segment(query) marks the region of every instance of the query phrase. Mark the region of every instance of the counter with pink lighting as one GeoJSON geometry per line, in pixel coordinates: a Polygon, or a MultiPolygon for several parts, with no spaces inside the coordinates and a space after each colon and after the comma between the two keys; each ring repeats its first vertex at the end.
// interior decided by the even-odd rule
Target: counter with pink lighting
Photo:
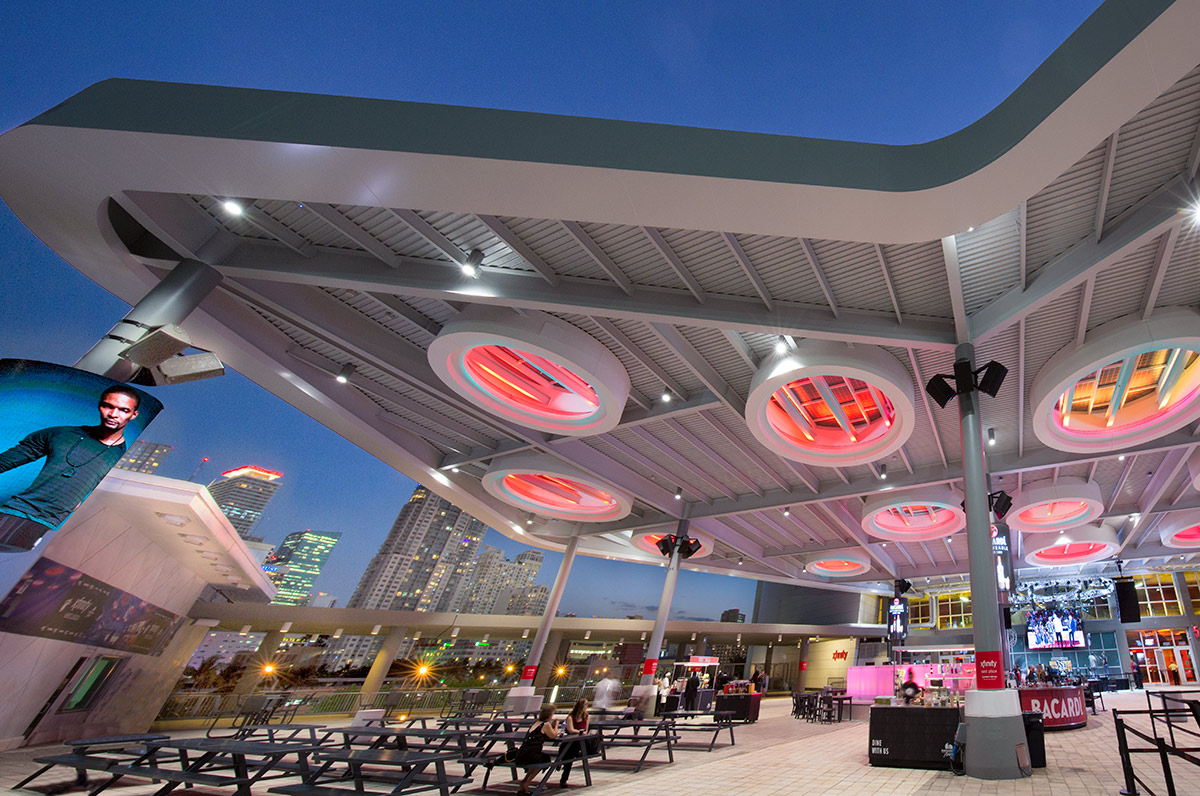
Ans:
{"type": "Polygon", "coordinates": [[[931,680],[939,681],[952,694],[961,696],[971,685],[974,678],[974,663],[958,664],[921,664],[866,666],[852,666],[847,669],[847,694],[857,702],[873,702],[877,696],[894,696],[897,687],[908,670],[912,670],[914,682],[923,689],[928,688],[931,680]]]}

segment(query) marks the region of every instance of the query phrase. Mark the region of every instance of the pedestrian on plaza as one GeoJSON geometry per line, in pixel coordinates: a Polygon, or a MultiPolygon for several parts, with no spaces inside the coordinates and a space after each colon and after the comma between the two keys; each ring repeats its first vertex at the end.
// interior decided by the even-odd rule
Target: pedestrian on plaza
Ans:
{"type": "Polygon", "coordinates": [[[684,710],[697,710],[698,702],[698,692],[700,688],[701,681],[697,672],[693,670],[686,683],[684,693],[684,710]]]}
{"type": "MultiPolygon", "coordinates": [[[[587,733],[589,724],[588,705],[586,698],[582,698],[576,701],[567,717],[562,731],[564,735],[582,735],[587,733]]],[[[581,756],[587,752],[583,745],[587,742],[583,740],[570,744],[564,753],[564,759],[570,760],[581,756]]],[[[564,767],[560,779],[560,788],[566,788],[572,763],[567,762],[564,767]]]]}
{"type": "Polygon", "coordinates": [[[1174,661],[1168,664],[1169,677],[1172,685],[1181,685],[1181,681],[1179,672],[1179,668],[1176,662],[1174,661]]]}
{"type": "Polygon", "coordinates": [[[544,742],[548,739],[555,739],[558,735],[557,722],[553,719],[554,707],[551,703],[541,707],[537,720],[527,732],[518,750],[514,761],[515,765],[526,767],[526,773],[519,787],[518,794],[527,795],[531,793],[529,786],[539,770],[536,766],[550,761],[550,756],[543,750],[544,742]]]}

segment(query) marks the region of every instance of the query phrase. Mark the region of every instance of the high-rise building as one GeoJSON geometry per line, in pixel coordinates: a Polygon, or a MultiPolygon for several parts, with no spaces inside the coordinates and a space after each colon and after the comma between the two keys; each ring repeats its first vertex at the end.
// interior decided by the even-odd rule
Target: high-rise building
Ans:
{"type": "Polygon", "coordinates": [[[117,463],[116,468],[149,474],[157,474],[158,469],[168,453],[173,450],[173,446],[141,440],[135,440],[117,463]]]}
{"type": "Polygon", "coordinates": [[[738,608],[732,608],[723,611],[720,617],[720,622],[739,623],[745,623],[745,614],[741,612],[738,608]]]}
{"type": "Polygon", "coordinates": [[[508,613],[510,602],[514,595],[532,587],[545,557],[541,552],[533,550],[525,551],[517,555],[514,561],[508,561],[501,550],[485,545],[478,556],[473,562],[467,578],[462,580],[456,594],[450,599],[450,610],[480,614],[508,613]]]}
{"type": "Polygon", "coordinates": [[[276,604],[303,605],[307,603],[310,593],[317,578],[332,549],[340,537],[340,532],[328,533],[309,529],[289,534],[261,566],[263,570],[277,587],[277,593],[272,602],[276,604]]]}
{"type": "Polygon", "coordinates": [[[545,585],[538,585],[514,591],[509,601],[508,607],[505,613],[509,615],[538,616],[544,615],[549,599],[549,588],[545,585]]]}
{"type": "MultiPolygon", "coordinates": [[[[486,530],[484,524],[419,485],[399,514],[378,552],[368,565],[347,607],[427,611],[448,611],[453,598],[458,595],[486,530]]],[[[361,665],[370,661],[381,642],[380,637],[345,637],[331,647],[326,659],[329,666],[361,665]]],[[[406,655],[407,649],[402,647],[398,655],[406,655]]]]}
{"type": "Polygon", "coordinates": [[[208,485],[209,492],[241,538],[259,540],[250,533],[261,518],[266,506],[278,489],[283,474],[250,465],[223,472],[222,477],[208,485]]]}

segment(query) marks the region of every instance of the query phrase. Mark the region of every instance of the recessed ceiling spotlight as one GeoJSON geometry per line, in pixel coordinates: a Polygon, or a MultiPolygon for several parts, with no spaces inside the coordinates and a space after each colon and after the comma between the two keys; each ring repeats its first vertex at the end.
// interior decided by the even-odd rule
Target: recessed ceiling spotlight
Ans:
{"type": "Polygon", "coordinates": [[[661,394],[660,399],[662,403],[670,403],[672,399],[672,394],[668,389],[664,389],[663,393],[661,394]]]}
{"type": "Polygon", "coordinates": [[[987,442],[988,446],[994,446],[996,443],[996,436],[994,427],[987,430],[987,442]]]}
{"type": "Polygon", "coordinates": [[[1126,455],[1122,454],[1117,457],[1117,458],[1119,462],[1126,460],[1126,455]]]}
{"type": "Polygon", "coordinates": [[[975,229],[975,227],[973,226],[969,226],[967,230],[967,232],[973,232],[975,229]]]}
{"type": "Polygon", "coordinates": [[[674,499],[678,501],[682,499],[682,487],[677,487],[674,495],[674,499]]]}
{"type": "Polygon", "coordinates": [[[790,516],[790,507],[785,507],[783,511],[783,515],[786,517],[790,516]]]}
{"type": "Polygon", "coordinates": [[[887,468],[886,464],[881,464],[879,467],[879,480],[887,480],[887,468]]]}
{"type": "Polygon", "coordinates": [[[482,251],[478,249],[473,249],[468,255],[467,259],[460,265],[460,269],[465,276],[472,278],[478,277],[480,272],[480,268],[484,255],[482,251]]]}
{"type": "Polygon", "coordinates": [[[244,211],[242,206],[239,202],[232,200],[227,200],[222,203],[222,207],[228,215],[237,216],[241,216],[244,211]]]}
{"type": "Polygon", "coordinates": [[[785,353],[788,349],[788,344],[782,337],[777,339],[774,345],[774,349],[776,354],[781,354],[785,353]]]}
{"type": "Polygon", "coordinates": [[[354,373],[356,369],[354,363],[347,363],[342,366],[335,378],[338,383],[343,384],[348,383],[350,378],[354,373]]]}

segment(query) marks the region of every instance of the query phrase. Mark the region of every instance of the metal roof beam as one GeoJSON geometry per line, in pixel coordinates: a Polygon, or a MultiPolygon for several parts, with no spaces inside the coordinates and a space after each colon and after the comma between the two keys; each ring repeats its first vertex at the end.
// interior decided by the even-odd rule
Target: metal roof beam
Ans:
{"type": "Polygon", "coordinates": [[[1085,338],[1095,285],[1095,276],[1094,274],[1084,282],[1083,289],[1081,293],[1080,304],[1077,320],[1075,339],[1075,343],[1076,347],[1081,346],[1085,338]]]}
{"type": "MultiPolygon", "coordinates": [[[[737,494],[728,484],[697,467],[691,466],[687,459],[645,428],[641,427],[635,427],[633,432],[660,452],[670,461],[679,467],[675,472],[685,472],[690,476],[694,476],[706,483],[717,493],[731,497],[737,494]]],[[[696,492],[690,485],[681,481],[678,475],[671,476],[669,471],[664,471],[664,477],[668,477],[679,486],[696,492]]],[[[707,500],[707,495],[701,495],[703,499],[707,500]]]]}
{"type": "Polygon", "coordinates": [[[881,244],[875,243],[873,248],[879,263],[881,270],[895,313],[897,319],[897,323],[902,324],[903,320],[900,307],[895,289],[891,279],[886,259],[881,244]]]}
{"type": "Polygon", "coordinates": [[[965,303],[962,285],[962,277],[957,248],[957,239],[955,234],[941,238],[941,243],[951,301],[957,339],[958,343],[970,341],[970,330],[965,307],[965,303]]]}
{"type": "MultiPolygon", "coordinates": [[[[910,364],[913,370],[917,387],[916,391],[918,400],[923,407],[938,448],[943,467],[948,466],[948,460],[938,430],[932,410],[930,400],[924,389],[926,381],[922,374],[913,349],[910,346],[907,350],[910,364]]],[[[1022,356],[1020,362],[1024,361],[1022,356]]]]}
{"type": "Polygon", "coordinates": [[[756,484],[748,478],[715,450],[688,430],[675,419],[666,419],[665,424],[692,445],[706,455],[709,459],[720,467],[736,480],[740,482],[751,492],[755,494],[762,494],[763,490],[756,484]]]}
{"type": "Polygon", "coordinates": [[[421,331],[435,338],[443,329],[441,324],[417,310],[397,296],[381,293],[365,293],[392,313],[407,321],[421,331]]]}
{"type": "Polygon", "coordinates": [[[1104,223],[1106,214],[1118,143],[1119,129],[1108,138],[1100,184],[1098,190],[1098,200],[1095,218],[1093,235],[1096,240],[1102,239],[1104,223]]]}
{"type": "Polygon", "coordinates": [[[692,326],[779,335],[784,334],[861,343],[952,350],[956,342],[952,322],[908,319],[903,326],[873,312],[842,310],[835,319],[826,311],[777,302],[774,312],[764,313],[758,301],[710,295],[700,313],[693,297],[683,291],[645,288],[635,297],[592,279],[563,278],[557,289],[528,273],[491,270],[478,280],[464,277],[458,267],[441,261],[401,258],[402,264],[390,268],[358,253],[325,249],[309,260],[278,246],[241,238],[238,246],[227,255],[211,262],[228,276],[380,292],[447,301],[471,301],[477,303],[556,312],[578,311],[592,315],[648,321],[678,320],[692,326]]]}
{"type": "Polygon", "coordinates": [[[484,461],[509,454],[522,452],[536,447],[530,443],[507,440],[494,447],[475,447],[465,453],[446,455],[438,465],[439,469],[450,469],[484,461]]]}
{"type": "Polygon", "coordinates": [[[333,206],[318,202],[303,202],[304,208],[341,234],[350,241],[370,254],[377,260],[392,268],[401,268],[407,260],[395,252],[344,215],[333,206]]]}
{"type": "Polygon", "coordinates": [[[745,401],[724,379],[718,372],[675,327],[665,323],[654,322],[649,324],[652,330],[719,399],[740,415],[745,415],[745,401]]]}
{"type": "Polygon", "coordinates": [[[774,302],[760,276],[734,233],[722,233],[722,237],[733,255],[735,260],[749,280],[765,306],[770,312],[775,310],[774,302]]]}
{"type": "Polygon", "coordinates": [[[895,561],[877,545],[872,544],[861,528],[858,518],[854,517],[841,501],[832,501],[820,505],[821,510],[833,519],[846,534],[881,567],[894,579],[897,571],[895,561]]]}
{"type": "Polygon", "coordinates": [[[835,318],[839,316],[839,309],[832,289],[811,243],[807,238],[801,237],[799,241],[808,263],[835,318]]]}
{"type": "MultiPolygon", "coordinates": [[[[762,470],[783,489],[791,489],[790,484],[778,474],[776,470],[752,447],[739,438],[734,432],[729,429],[718,419],[709,408],[700,413],[713,429],[717,431],[722,437],[762,470]]],[[[817,487],[818,481],[814,477],[809,487],[815,494],[817,487]]]]}
{"type": "Polygon", "coordinates": [[[664,388],[669,390],[675,395],[681,397],[687,395],[687,391],[652,357],[647,354],[612,321],[601,317],[593,318],[595,323],[644,367],[663,383],[664,388]]]}
{"type": "Polygon", "coordinates": [[[660,231],[652,227],[643,226],[642,229],[652,244],[663,257],[671,268],[699,303],[703,304],[707,298],[705,292],[698,281],[670,246],[660,231]]]}
{"type": "Polygon", "coordinates": [[[1152,277],[1145,294],[1142,316],[1143,320],[1148,319],[1157,303],[1158,295],[1177,242],[1180,231],[1182,225],[1175,225],[1168,228],[1167,232],[1160,238],[1158,247],[1156,251],[1152,277]]]}
{"type": "Polygon", "coordinates": [[[500,240],[527,263],[552,287],[557,287],[562,280],[545,261],[514,232],[510,229],[496,216],[477,213],[476,217],[500,240]]]}
{"type": "Polygon", "coordinates": [[[971,319],[976,342],[983,340],[1033,312],[1084,281],[1091,274],[1114,264],[1133,251],[1162,233],[1167,227],[1181,223],[1180,209],[1195,192],[1196,186],[1179,176],[1155,192],[1145,203],[1116,223],[1101,240],[1090,239],[1072,248],[1042,269],[1032,283],[1025,288],[1015,287],[974,314],[971,319]]]}
{"type": "Polygon", "coordinates": [[[593,261],[620,289],[625,295],[630,296],[634,293],[634,287],[632,282],[593,239],[587,233],[577,221],[561,220],[560,224],[574,238],[593,261]]]}

